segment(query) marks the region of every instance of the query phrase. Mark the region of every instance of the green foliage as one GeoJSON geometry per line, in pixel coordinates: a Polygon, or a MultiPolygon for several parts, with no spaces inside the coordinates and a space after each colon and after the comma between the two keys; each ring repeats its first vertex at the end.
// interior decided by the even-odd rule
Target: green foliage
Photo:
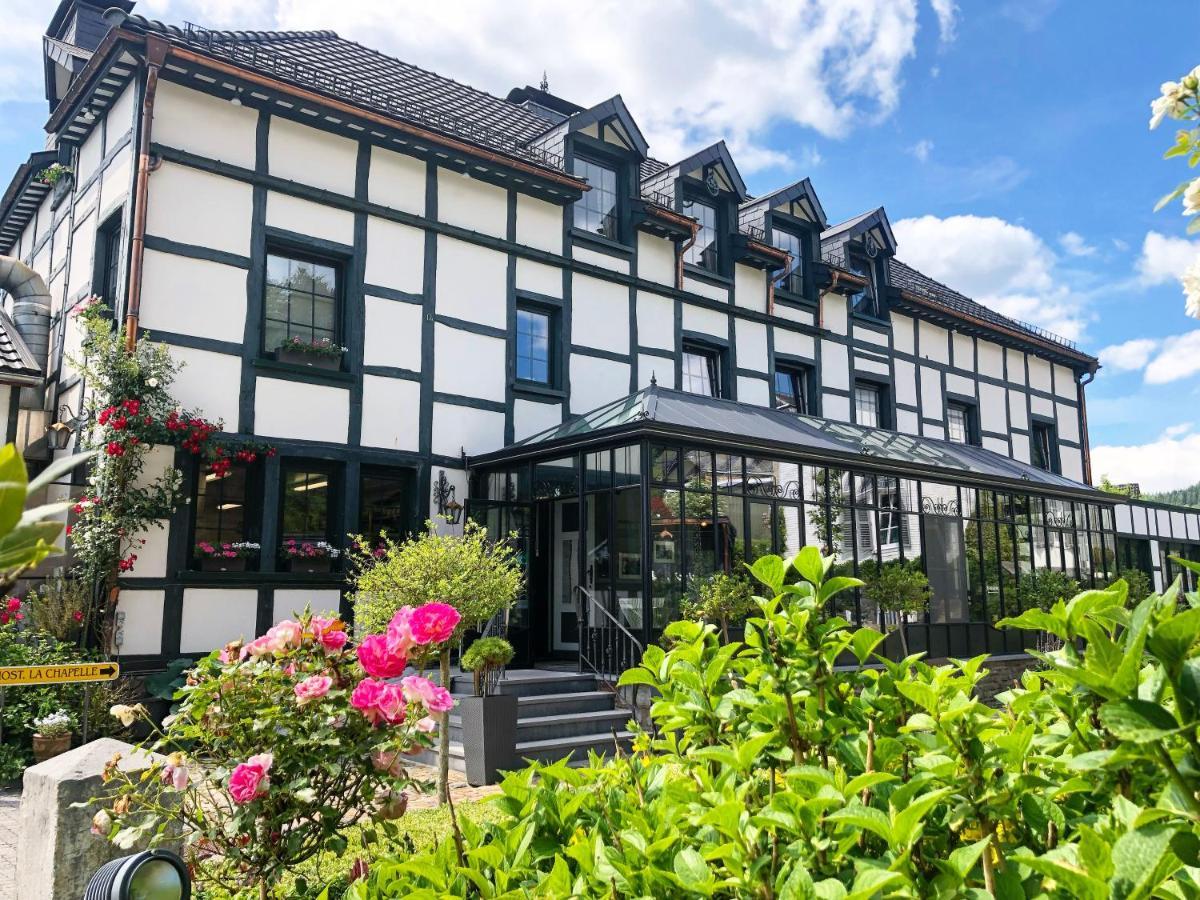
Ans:
{"type": "Polygon", "coordinates": [[[1181,506],[1200,507],[1200,482],[1188,487],[1146,495],[1145,499],[1157,502],[1181,506]]]}
{"type": "Polygon", "coordinates": [[[1129,497],[1133,497],[1133,490],[1132,486],[1123,484],[1119,485],[1112,482],[1107,475],[1102,475],[1099,489],[1107,493],[1129,497]]]}
{"type": "Polygon", "coordinates": [[[0,787],[7,787],[18,783],[31,760],[30,753],[27,748],[10,743],[2,743],[0,747],[0,787]]]}
{"type": "Polygon", "coordinates": [[[1125,583],[1025,612],[1005,627],[1048,629],[1066,642],[1062,649],[1042,656],[1050,671],[1030,673],[992,709],[975,696],[986,670],[984,657],[933,667],[914,657],[895,663],[874,653],[884,636],[824,612],[837,594],[860,583],[845,577],[828,578],[833,560],[808,547],[790,561],[765,556],[753,568],[766,590],[742,645],[722,645],[713,626],[683,621],[668,626],[671,649],[651,647],[621,683],[655,688],[654,732],[638,735],[633,754],[575,769],[564,763],[534,766],[506,777],[498,803],[506,816],[496,823],[463,824],[460,845],[450,840],[417,855],[401,854],[374,864],[367,880],[350,886],[353,898],[517,897],[1004,898],[1200,897],[1200,745],[1200,608],[1181,607],[1176,589],[1128,608],[1125,583]]]}
{"type": "Polygon", "coordinates": [[[462,669],[473,673],[473,685],[476,696],[487,696],[492,693],[501,671],[514,657],[514,649],[508,641],[499,637],[492,636],[476,639],[461,656],[460,665],[462,669]]]}
{"type": "Polygon", "coordinates": [[[354,605],[356,630],[361,634],[382,631],[400,606],[440,602],[453,606],[462,616],[457,633],[458,638],[469,628],[476,628],[513,604],[521,588],[523,574],[515,550],[508,542],[490,540],[485,528],[473,522],[466,522],[461,536],[435,533],[432,523],[427,523],[427,532],[400,542],[385,536],[381,547],[373,551],[366,549],[367,541],[361,536],[355,536],[352,557],[354,565],[354,583],[350,598],[354,605]]]}
{"type": "Polygon", "coordinates": [[[164,670],[147,676],[143,680],[143,686],[148,696],[159,699],[166,700],[174,699],[179,690],[186,684],[187,672],[194,664],[191,658],[179,658],[168,663],[164,670]]]}
{"type": "Polygon", "coordinates": [[[90,592],[80,580],[68,577],[60,570],[38,586],[29,591],[25,598],[29,622],[32,627],[61,641],[79,641],[84,613],[90,604],[90,592]]]}
{"type": "Polygon", "coordinates": [[[59,181],[71,175],[73,171],[71,167],[56,162],[38,172],[37,180],[45,184],[52,186],[56,185],[59,181]]]}
{"type": "Polygon", "coordinates": [[[1139,569],[1133,568],[1122,569],[1118,574],[1118,578],[1125,581],[1128,586],[1128,598],[1130,602],[1138,602],[1144,599],[1153,592],[1153,582],[1151,576],[1139,569]]]}
{"type": "Polygon", "coordinates": [[[1016,590],[1019,608],[1023,610],[1033,609],[1048,610],[1057,603],[1075,595],[1079,589],[1079,584],[1065,572],[1046,569],[1040,569],[1035,571],[1021,574],[1016,590]]]}
{"type": "Polygon", "coordinates": [[[692,594],[683,601],[682,608],[682,617],[695,621],[712,623],[720,627],[723,639],[729,641],[728,627],[731,622],[739,622],[758,608],[754,601],[752,586],[748,579],[719,571],[694,585],[692,594]]]}
{"type": "Polygon", "coordinates": [[[926,611],[930,596],[930,588],[928,580],[918,563],[893,561],[885,563],[872,573],[863,572],[864,587],[862,596],[883,611],[905,614],[918,614],[926,611]]]}

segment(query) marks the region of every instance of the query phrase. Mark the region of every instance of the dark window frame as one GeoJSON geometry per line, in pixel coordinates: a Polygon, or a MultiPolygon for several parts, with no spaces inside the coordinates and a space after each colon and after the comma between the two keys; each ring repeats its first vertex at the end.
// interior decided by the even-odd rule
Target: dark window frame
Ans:
{"type": "Polygon", "coordinates": [[[334,334],[332,340],[335,344],[344,345],[347,328],[347,279],[351,261],[348,257],[296,242],[269,238],[264,251],[264,270],[262,278],[262,310],[260,318],[261,332],[259,353],[266,358],[275,357],[279,348],[267,346],[268,317],[267,292],[270,285],[266,268],[269,257],[275,256],[299,262],[330,267],[334,270],[335,285],[333,294],[334,308],[334,334]]]}
{"type": "Polygon", "coordinates": [[[978,407],[974,401],[954,396],[947,396],[945,408],[946,413],[945,420],[946,440],[957,443],[950,436],[950,409],[958,409],[964,413],[965,425],[965,439],[962,443],[969,446],[982,446],[978,407]]]}
{"type": "Polygon", "coordinates": [[[775,410],[789,411],[799,415],[817,415],[816,386],[815,367],[809,363],[787,359],[777,359],[771,382],[772,406],[775,410]],[[803,409],[780,405],[777,387],[779,375],[785,375],[790,379],[793,390],[805,401],[803,409]]]}
{"type": "Polygon", "coordinates": [[[514,309],[512,331],[512,382],[515,388],[529,388],[535,390],[559,390],[563,380],[562,372],[564,341],[562,333],[562,309],[555,304],[518,295],[514,309]],[[518,375],[517,342],[520,315],[523,312],[544,316],[547,320],[547,372],[548,380],[544,382],[534,379],[522,378],[518,375]]]}
{"type": "Polygon", "coordinates": [[[878,321],[886,321],[886,307],[884,300],[887,290],[885,273],[886,267],[883,263],[883,252],[879,250],[874,257],[870,256],[861,242],[848,242],[845,246],[845,256],[847,268],[853,273],[857,274],[856,267],[862,270],[868,278],[868,285],[863,291],[850,295],[848,303],[851,314],[878,321]],[[860,296],[864,296],[870,300],[855,300],[860,296]]]}
{"type": "Polygon", "coordinates": [[[280,460],[279,473],[279,496],[277,514],[277,548],[263,548],[263,552],[281,553],[280,549],[287,540],[285,532],[285,519],[288,484],[287,477],[290,472],[301,471],[326,475],[328,481],[326,507],[325,536],[313,540],[324,540],[339,550],[343,549],[340,535],[345,531],[341,526],[343,510],[345,470],[343,465],[328,459],[299,456],[290,456],[280,460]]]}
{"type": "MultiPolygon", "coordinates": [[[[640,159],[635,152],[625,150],[607,141],[578,132],[569,134],[566,144],[567,154],[566,167],[573,172],[575,158],[579,158],[614,171],[616,175],[617,233],[614,238],[575,225],[573,202],[567,212],[569,230],[583,239],[618,245],[631,250],[634,242],[634,230],[632,226],[632,200],[637,197],[640,189],[639,180],[640,159]]],[[[601,123],[601,134],[607,124],[601,123]]]]}
{"type": "Polygon", "coordinates": [[[776,290],[809,300],[811,292],[810,286],[814,283],[812,276],[813,252],[813,229],[801,219],[773,210],[768,216],[769,243],[775,246],[775,233],[780,232],[797,239],[800,251],[799,276],[793,271],[775,279],[776,290]]]}
{"type": "Polygon", "coordinates": [[[1030,448],[1030,463],[1036,467],[1054,474],[1061,474],[1061,458],[1059,450],[1057,422],[1052,419],[1036,415],[1031,417],[1029,434],[1030,448]],[[1044,448],[1038,436],[1045,434],[1046,442],[1044,448]],[[1043,466],[1038,458],[1044,453],[1047,458],[1043,461],[1047,464],[1043,466]],[[1035,453],[1036,447],[1041,447],[1043,453],[1035,453]]]}
{"type": "Polygon", "coordinates": [[[699,203],[714,209],[714,224],[716,252],[716,265],[712,266],[693,263],[684,258],[685,270],[712,277],[729,278],[732,272],[731,251],[732,230],[736,221],[736,200],[726,191],[719,191],[715,197],[708,191],[703,182],[690,177],[682,177],[677,181],[678,210],[681,214],[694,218],[688,211],[689,205],[699,203]]]}
{"type": "Polygon", "coordinates": [[[399,514],[405,522],[400,532],[388,532],[388,537],[397,541],[404,539],[416,530],[419,524],[416,520],[417,514],[416,504],[417,482],[417,472],[412,466],[394,466],[365,464],[360,467],[358,489],[357,532],[369,541],[378,541],[380,537],[379,533],[369,528],[365,519],[368,495],[366,485],[368,479],[397,482],[405,492],[403,513],[399,514]]]}
{"type": "Polygon", "coordinates": [[[892,392],[889,383],[883,380],[859,376],[853,381],[850,399],[854,423],[870,427],[876,427],[888,430],[894,430],[895,414],[894,416],[892,392]],[[878,413],[879,421],[877,425],[869,425],[859,422],[858,412],[857,393],[860,388],[876,390],[878,398],[878,413]]]}
{"type": "Polygon", "coordinates": [[[729,397],[729,377],[727,359],[728,348],[723,346],[700,339],[684,338],[681,343],[680,354],[680,369],[681,375],[679,385],[681,391],[688,392],[684,387],[684,357],[690,354],[704,357],[709,360],[712,366],[710,377],[713,381],[714,393],[707,395],[697,394],[697,396],[709,396],[717,399],[729,397]]]}
{"type": "MultiPolygon", "coordinates": [[[[265,461],[261,458],[253,463],[233,463],[231,470],[243,470],[246,474],[242,535],[235,537],[230,535],[229,542],[245,541],[261,543],[265,492],[265,461]]],[[[194,465],[189,494],[187,525],[187,556],[189,568],[198,568],[200,560],[195,554],[195,548],[198,541],[197,517],[200,511],[200,482],[207,477],[206,465],[194,465]]],[[[248,562],[247,569],[258,570],[266,550],[262,550],[257,559],[248,562]]],[[[220,541],[225,543],[226,537],[222,535],[220,541]]]]}
{"type": "Polygon", "coordinates": [[[121,207],[109,215],[97,228],[91,287],[92,294],[100,297],[109,310],[116,314],[122,298],[122,271],[124,267],[124,208],[121,207]]]}

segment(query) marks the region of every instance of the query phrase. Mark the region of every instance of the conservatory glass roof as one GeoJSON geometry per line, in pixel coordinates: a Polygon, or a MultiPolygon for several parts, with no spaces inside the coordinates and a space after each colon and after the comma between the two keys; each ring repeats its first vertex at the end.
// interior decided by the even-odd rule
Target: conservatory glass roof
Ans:
{"type": "Polygon", "coordinates": [[[1090,486],[984,448],[815,417],[652,386],[515,443],[503,450],[471,459],[472,466],[543,455],[599,441],[641,434],[698,439],[708,443],[727,445],[745,452],[785,453],[817,462],[970,482],[1011,489],[1071,494],[1090,501],[1112,502],[1111,497],[1090,486]]]}

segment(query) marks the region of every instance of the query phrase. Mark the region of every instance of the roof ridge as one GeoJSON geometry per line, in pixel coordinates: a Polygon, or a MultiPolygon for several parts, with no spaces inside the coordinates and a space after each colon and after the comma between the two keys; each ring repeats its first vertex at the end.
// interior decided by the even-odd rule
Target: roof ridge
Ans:
{"type": "Polygon", "coordinates": [[[261,43],[279,43],[297,40],[341,40],[337,32],[328,29],[312,30],[238,29],[217,29],[185,22],[183,27],[166,23],[134,13],[126,17],[145,27],[184,39],[188,37],[189,28],[202,30],[219,39],[246,41],[261,43]]]}

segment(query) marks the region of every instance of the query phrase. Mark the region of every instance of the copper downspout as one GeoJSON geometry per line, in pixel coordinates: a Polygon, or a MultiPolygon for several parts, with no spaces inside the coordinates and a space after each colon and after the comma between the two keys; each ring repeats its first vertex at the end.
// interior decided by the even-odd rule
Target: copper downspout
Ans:
{"type": "Polygon", "coordinates": [[[140,309],[148,194],[148,177],[153,168],[150,152],[154,102],[159,73],[168,53],[168,42],[156,36],[147,35],[146,42],[147,74],[142,106],[142,118],[131,239],[131,253],[128,300],[125,324],[125,348],[131,353],[136,345],[140,309]]]}
{"type": "Polygon", "coordinates": [[[694,244],[698,236],[699,230],[699,222],[694,220],[689,220],[689,224],[691,228],[691,236],[684,244],[680,246],[677,253],[676,276],[676,290],[683,290],[683,275],[684,257],[687,252],[694,244]]]}
{"type": "Polygon", "coordinates": [[[1082,438],[1081,443],[1083,459],[1083,468],[1084,482],[1092,485],[1092,471],[1090,451],[1090,437],[1088,427],[1085,387],[1094,380],[1095,372],[1086,372],[1086,381],[1081,377],[1077,384],[1077,391],[1081,418],[1082,438]]]}

